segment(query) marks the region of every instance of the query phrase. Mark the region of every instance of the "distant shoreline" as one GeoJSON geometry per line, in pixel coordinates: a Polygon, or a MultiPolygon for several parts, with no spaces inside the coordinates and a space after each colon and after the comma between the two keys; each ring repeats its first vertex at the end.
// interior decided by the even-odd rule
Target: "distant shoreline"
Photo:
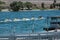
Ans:
{"type": "MultiPolygon", "coordinates": [[[[19,10],[22,11],[42,11],[41,9],[33,9],[31,10],[19,10]]],[[[44,9],[43,11],[47,11],[57,10],[59,9],[44,9]]],[[[11,12],[7,9],[4,9],[0,12],[11,12]]]]}

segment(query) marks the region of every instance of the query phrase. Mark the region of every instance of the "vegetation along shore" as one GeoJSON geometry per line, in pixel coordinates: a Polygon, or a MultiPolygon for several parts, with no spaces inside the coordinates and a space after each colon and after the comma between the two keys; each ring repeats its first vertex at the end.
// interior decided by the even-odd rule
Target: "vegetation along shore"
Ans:
{"type": "Polygon", "coordinates": [[[49,5],[49,7],[45,7],[45,3],[43,2],[42,1],[41,6],[37,6],[37,4],[32,3],[27,1],[27,2],[18,1],[14,1],[12,2],[8,5],[6,5],[6,3],[2,1],[0,1],[0,11],[2,11],[4,9],[8,9],[8,11],[14,11],[27,10],[43,10],[48,9],[46,10],[51,9],[56,9],[54,10],[59,9],[60,9],[60,3],[56,3],[56,0],[54,0],[52,4],[49,5]]]}

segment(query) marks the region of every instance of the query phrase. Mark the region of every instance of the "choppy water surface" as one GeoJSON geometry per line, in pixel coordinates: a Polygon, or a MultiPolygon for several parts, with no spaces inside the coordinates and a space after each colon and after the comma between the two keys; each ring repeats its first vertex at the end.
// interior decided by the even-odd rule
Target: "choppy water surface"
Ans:
{"type": "Polygon", "coordinates": [[[9,34],[13,33],[14,30],[15,34],[28,33],[32,33],[32,29],[34,29],[34,32],[38,33],[39,32],[44,31],[43,28],[46,27],[46,18],[48,16],[60,16],[60,10],[52,10],[48,11],[27,11],[13,12],[0,12],[0,34],[9,34]],[[15,19],[20,19],[27,18],[31,19],[32,17],[37,18],[39,18],[39,16],[43,16],[45,19],[41,20],[34,20],[22,21],[18,21],[20,20],[16,21],[17,20],[13,21],[15,19]],[[10,22],[6,22],[6,21],[8,18],[10,22]],[[12,20],[12,21],[11,22],[11,20],[12,20]],[[3,21],[5,22],[2,22],[3,21]],[[33,26],[34,26],[34,27],[33,28],[33,26]]]}

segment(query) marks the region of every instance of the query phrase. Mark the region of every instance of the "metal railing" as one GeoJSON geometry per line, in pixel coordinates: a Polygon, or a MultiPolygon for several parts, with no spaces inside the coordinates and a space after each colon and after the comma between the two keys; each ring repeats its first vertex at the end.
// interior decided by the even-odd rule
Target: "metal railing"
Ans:
{"type": "Polygon", "coordinates": [[[33,34],[35,33],[29,34],[24,34],[16,35],[4,36],[0,36],[0,40],[60,40],[60,32],[46,32],[42,33],[37,33],[33,34]]]}

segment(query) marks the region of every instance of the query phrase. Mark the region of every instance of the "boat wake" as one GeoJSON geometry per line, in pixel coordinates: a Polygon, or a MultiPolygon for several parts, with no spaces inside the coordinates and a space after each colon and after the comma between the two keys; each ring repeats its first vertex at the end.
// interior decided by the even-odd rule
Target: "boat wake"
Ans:
{"type": "Polygon", "coordinates": [[[26,21],[37,20],[42,20],[46,18],[43,17],[39,18],[35,18],[31,17],[33,18],[21,18],[23,19],[17,18],[12,19],[14,20],[10,19],[6,19],[2,21],[0,21],[1,22],[11,22],[22,21],[26,21]]]}

